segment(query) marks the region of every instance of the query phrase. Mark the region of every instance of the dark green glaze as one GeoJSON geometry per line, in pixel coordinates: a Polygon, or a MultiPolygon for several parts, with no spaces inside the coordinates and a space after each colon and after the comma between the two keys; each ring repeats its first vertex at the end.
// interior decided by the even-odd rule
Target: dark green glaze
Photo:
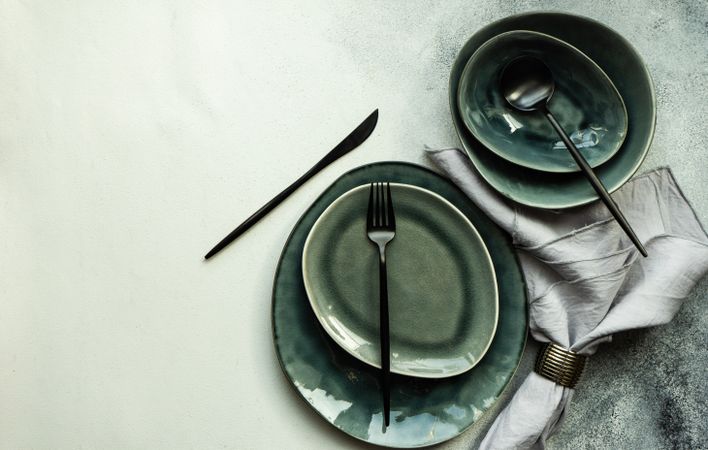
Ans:
{"type": "Polygon", "coordinates": [[[449,95],[450,106],[454,124],[464,147],[478,171],[486,181],[503,195],[520,203],[543,208],[558,209],[586,204],[598,198],[591,186],[581,173],[546,173],[518,166],[492,153],[476,140],[466,128],[457,107],[457,94],[459,81],[466,62],[481,45],[489,39],[503,32],[521,29],[541,32],[563,40],[576,47],[597,63],[613,81],[624,101],[629,116],[627,136],[622,146],[615,156],[597,168],[596,172],[610,192],[619,188],[635,173],[644,159],[653,138],[656,115],[656,102],[651,78],[639,55],[626,40],[613,30],[591,19],[563,13],[539,12],[512,16],[493,23],[477,31],[462,48],[453,65],[450,76],[449,95]]]}
{"type": "Polygon", "coordinates": [[[360,167],[343,175],[314,202],[297,223],[284,247],[274,280],[272,312],[274,343],[282,369],[303,399],[331,424],[355,438],[372,443],[394,447],[417,447],[431,445],[452,438],[474,423],[494,402],[510,380],[521,358],[526,338],[526,298],[524,282],[509,237],[487,217],[452,183],[424,168],[408,163],[378,163],[360,167]],[[314,222],[335,199],[354,187],[383,179],[419,186],[441,195],[468,217],[483,238],[492,258],[499,285],[499,321],[495,337],[486,355],[478,365],[461,375],[440,379],[427,379],[392,375],[391,426],[382,434],[382,405],[377,369],[363,363],[338,347],[320,326],[310,307],[303,284],[301,263],[304,242],[314,222]]]}
{"type": "MultiPolygon", "coordinates": [[[[497,326],[498,314],[497,284],[490,256],[481,237],[467,217],[439,195],[412,185],[390,183],[396,222],[396,236],[386,247],[391,373],[428,378],[440,378],[457,375],[470,369],[479,362],[491,343],[497,326]]],[[[367,364],[380,367],[378,259],[378,248],[370,242],[366,234],[366,215],[371,186],[363,185],[348,191],[332,203],[314,224],[305,243],[303,258],[303,280],[313,310],[324,329],[340,347],[367,364]]]]}
{"type": "Polygon", "coordinates": [[[519,30],[495,36],[480,47],[468,61],[462,75],[458,96],[458,107],[465,125],[479,141],[496,154],[514,163],[537,170],[552,172],[576,172],[581,170],[544,115],[539,112],[523,112],[512,107],[503,97],[499,83],[502,70],[512,60],[521,56],[533,56],[543,61],[549,68],[555,80],[555,90],[548,106],[592,168],[608,161],[619,149],[627,132],[627,114],[623,101],[612,82],[599,66],[576,48],[552,36],[531,31],[519,30]]]}

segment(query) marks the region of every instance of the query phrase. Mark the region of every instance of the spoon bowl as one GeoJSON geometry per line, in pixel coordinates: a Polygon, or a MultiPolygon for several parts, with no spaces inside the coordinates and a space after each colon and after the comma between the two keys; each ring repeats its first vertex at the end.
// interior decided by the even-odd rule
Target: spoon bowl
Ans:
{"type": "Polygon", "coordinates": [[[544,108],[552,96],[555,90],[555,83],[550,69],[539,59],[531,56],[520,56],[507,64],[502,73],[500,81],[504,97],[511,106],[522,111],[533,111],[544,108]]]}

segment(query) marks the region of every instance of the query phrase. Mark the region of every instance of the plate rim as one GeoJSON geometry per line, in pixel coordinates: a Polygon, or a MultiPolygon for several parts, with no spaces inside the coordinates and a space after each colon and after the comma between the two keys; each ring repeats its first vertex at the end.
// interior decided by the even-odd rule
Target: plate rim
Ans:
{"type": "MultiPolygon", "coordinates": [[[[430,196],[441,203],[463,221],[467,227],[471,228],[475,240],[481,245],[484,255],[484,265],[490,270],[493,283],[494,324],[483,349],[471,365],[466,365],[460,369],[440,374],[430,374],[407,371],[403,369],[395,369],[391,363],[391,372],[397,374],[419,378],[435,379],[451,377],[467,372],[480,363],[492,343],[496,334],[499,320],[499,292],[497,275],[487,246],[473,223],[455,206],[441,195],[421,187],[405,183],[394,182],[390,185],[398,186],[420,192],[421,194],[430,196]]],[[[313,236],[331,211],[339,204],[356,191],[366,189],[369,185],[363,184],[347,190],[326,207],[313,224],[305,240],[302,257],[302,270],[303,282],[310,306],[318,321],[327,334],[335,341],[339,347],[364,363],[380,369],[380,363],[366,359],[351,349],[343,345],[337,335],[327,322],[321,319],[322,314],[321,309],[317,307],[314,297],[311,282],[308,282],[307,269],[308,248],[312,245],[313,236]]]]}
{"type": "Polygon", "coordinates": [[[590,166],[594,168],[605,163],[617,154],[624,143],[629,129],[629,119],[626,105],[622,96],[612,80],[606,72],[593,60],[581,50],[575,46],[559,38],[547,33],[524,29],[516,29],[507,31],[496,35],[487,40],[474,51],[465,64],[457,84],[457,107],[465,127],[486,149],[512,163],[533,170],[554,173],[577,173],[582,171],[579,167],[569,170],[562,170],[547,167],[533,166],[526,162],[499,151],[488,140],[473,129],[465,115],[461,113],[462,109],[463,97],[461,88],[463,81],[472,69],[472,63],[476,56],[478,57],[480,51],[496,43],[501,39],[517,34],[525,33],[554,42],[559,45],[568,48],[595,69],[608,83],[620,103],[624,119],[622,128],[623,132],[622,137],[605,158],[590,166]]]}

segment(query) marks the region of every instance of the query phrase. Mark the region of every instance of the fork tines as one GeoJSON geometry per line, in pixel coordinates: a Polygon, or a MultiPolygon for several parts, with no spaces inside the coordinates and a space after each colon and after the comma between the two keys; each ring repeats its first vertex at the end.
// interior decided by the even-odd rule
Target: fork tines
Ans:
{"type": "Polygon", "coordinates": [[[377,182],[371,183],[370,187],[369,204],[367,214],[367,227],[369,230],[380,229],[395,229],[395,217],[394,213],[390,187],[390,183],[377,182]],[[384,190],[384,183],[385,185],[385,193],[384,190]]]}

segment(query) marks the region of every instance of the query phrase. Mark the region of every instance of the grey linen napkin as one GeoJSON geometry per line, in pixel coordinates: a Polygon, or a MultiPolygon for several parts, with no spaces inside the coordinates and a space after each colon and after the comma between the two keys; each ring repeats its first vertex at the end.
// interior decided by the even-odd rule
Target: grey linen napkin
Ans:
{"type": "MultiPolygon", "coordinates": [[[[531,335],[540,342],[554,342],[582,355],[593,355],[601,343],[611,341],[612,335],[620,331],[664,324],[671,320],[692,288],[708,270],[708,238],[695,214],[680,190],[668,168],[657,169],[634,178],[612,195],[650,254],[646,259],[641,256],[602,203],[598,202],[561,212],[525,207],[503,197],[484,182],[463,153],[458,149],[428,150],[428,157],[500,226],[511,234],[527,284],[529,324],[531,335]]],[[[561,423],[574,392],[532,372],[522,384],[510,402],[495,420],[481,444],[481,449],[543,448],[546,440],[561,423]]]]}

